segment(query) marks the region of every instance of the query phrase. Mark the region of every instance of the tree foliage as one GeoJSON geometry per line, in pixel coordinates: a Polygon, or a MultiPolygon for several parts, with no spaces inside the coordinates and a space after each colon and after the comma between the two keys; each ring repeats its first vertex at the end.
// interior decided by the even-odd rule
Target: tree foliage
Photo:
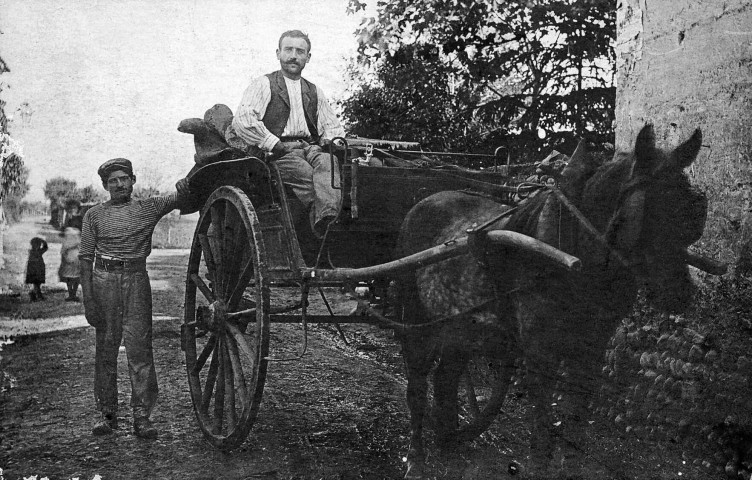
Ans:
{"type": "Polygon", "coordinates": [[[78,194],[79,192],[75,181],[59,176],[50,179],[45,182],[44,191],[44,195],[50,202],[51,208],[59,207],[60,208],[64,208],[66,201],[70,199],[79,199],[78,194]]]}
{"type": "Polygon", "coordinates": [[[101,202],[106,200],[106,196],[102,190],[97,188],[93,185],[89,185],[79,189],[78,192],[79,199],[81,203],[94,203],[101,202]]]}
{"type": "MultiPolygon", "coordinates": [[[[20,202],[26,194],[29,188],[28,181],[29,169],[24,166],[23,155],[23,149],[21,143],[13,139],[8,133],[7,125],[8,121],[5,112],[5,101],[0,98],[0,207],[7,211],[11,207],[9,216],[3,215],[2,219],[18,220],[20,213],[20,202]]],[[[0,74],[11,71],[2,58],[0,58],[0,74]]],[[[3,90],[4,84],[0,83],[0,94],[3,90]]],[[[3,261],[0,257],[0,265],[3,261]]]]}
{"type": "Polygon", "coordinates": [[[474,101],[471,91],[459,91],[456,96],[450,95],[453,70],[441,60],[438,49],[423,45],[402,47],[393,55],[387,55],[379,65],[378,72],[380,82],[368,82],[367,75],[363,75],[354,68],[350,68],[350,76],[358,79],[359,90],[343,101],[344,121],[348,124],[350,132],[360,136],[408,141],[419,139],[424,145],[451,150],[464,147],[465,123],[456,121],[459,115],[470,121],[469,111],[461,111],[467,103],[474,101]]]}
{"type": "Polygon", "coordinates": [[[46,181],[44,189],[45,198],[49,200],[51,209],[64,209],[67,204],[72,201],[80,203],[92,203],[104,201],[106,196],[102,190],[92,185],[78,188],[76,181],[60,176],[49,179],[46,181]]]}
{"type": "Polygon", "coordinates": [[[29,188],[28,179],[29,173],[29,169],[21,164],[21,171],[19,176],[3,199],[2,206],[7,220],[11,223],[15,223],[21,220],[22,215],[23,201],[29,188]]]}
{"type": "MultiPolygon", "coordinates": [[[[535,155],[552,148],[573,147],[578,136],[602,144],[613,141],[615,88],[613,83],[615,23],[615,4],[605,0],[489,0],[481,2],[470,0],[395,0],[377,3],[377,17],[365,20],[358,29],[359,53],[356,65],[351,68],[351,77],[357,86],[344,103],[345,118],[356,126],[355,132],[368,137],[370,127],[376,135],[383,131],[408,133],[432,147],[455,147],[486,150],[502,145],[518,156],[524,152],[535,155]],[[425,116],[427,125],[421,125],[411,117],[425,116]],[[436,52],[426,58],[425,51],[436,52]],[[378,110],[369,114],[368,107],[378,110]]],[[[350,0],[350,9],[356,12],[365,6],[357,0],[350,0]]]]}

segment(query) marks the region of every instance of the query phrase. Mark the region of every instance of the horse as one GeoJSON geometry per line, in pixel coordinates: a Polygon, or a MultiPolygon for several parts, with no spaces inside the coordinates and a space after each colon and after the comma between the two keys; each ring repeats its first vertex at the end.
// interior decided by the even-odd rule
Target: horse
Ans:
{"type": "Polygon", "coordinates": [[[672,151],[657,148],[653,126],[647,123],[639,132],[632,152],[617,152],[612,160],[599,165],[587,154],[574,153],[556,187],[543,189],[513,208],[488,197],[467,192],[444,191],[425,198],[411,209],[401,225],[396,250],[398,258],[457,239],[481,226],[487,230],[510,230],[536,239],[581,259],[580,271],[566,271],[529,252],[491,246],[421,268],[396,280],[393,290],[395,312],[406,326],[398,334],[408,377],[407,402],[410,414],[410,440],[406,478],[421,478],[425,455],[423,427],[428,408],[428,377],[433,368],[433,423],[437,446],[446,449],[479,433],[458,430],[458,384],[469,359],[474,353],[503,361],[505,382],[516,359],[523,359],[526,370],[523,383],[531,402],[530,471],[557,472],[580,453],[562,440],[562,431],[581,434],[590,414],[589,404],[598,386],[603,355],[619,321],[630,312],[641,287],[652,306],[663,312],[680,313],[692,302],[694,289],[687,263],[687,248],[702,236],[707,212],[706,196],[691,185],[683,170],[694,162],[703,143],[700,129],[672,151]],[[551,406],[553,393],[564,393],[568,410],[562,413],[551,406]]]}

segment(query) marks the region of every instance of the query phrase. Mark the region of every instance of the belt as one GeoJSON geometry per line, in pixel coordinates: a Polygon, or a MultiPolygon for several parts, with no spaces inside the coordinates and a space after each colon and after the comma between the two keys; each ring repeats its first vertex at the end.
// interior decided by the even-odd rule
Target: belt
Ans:
{"type": "Polygon", "coordinates": [[[282,136],[284,137],[279,137],[280,142],[296,142],[305,141],[305,142],[310,144],[314,144],[314,142],[312,138],[308,137],[294,137],[282,136]]]}
{"type": "Polygon", "coordinates": [[[136,271],[145,270],[146,264],[146,258],[130,259],[125,259],[107,258],[100,256],[95,256],[95,268],[109,272],[128,271],[136,271]]]}

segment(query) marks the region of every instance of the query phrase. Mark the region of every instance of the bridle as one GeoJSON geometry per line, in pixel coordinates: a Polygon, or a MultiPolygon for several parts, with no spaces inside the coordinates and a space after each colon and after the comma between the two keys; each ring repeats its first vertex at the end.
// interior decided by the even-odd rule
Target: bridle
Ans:
{"type": "MultiPolygon", "coordinates": [[[[632,271],[639,262],[631,261],[626,255],[614,246],[608,237],[610,232],[601,233],[579,209],[558,187],[554,182],[547,182],[544,187],[553,194],[559,202],[562,205],[571,213],[591,238],[592,238],[609,252],[610,256],[617,260],[622,266],[632,271]]],[[[616,203],[618,212],[618,206],[622,204],[625,198],[636,190],[651,182],[655,181],[648,176],[642,175],[635,177],[621,187],[616,203]]]]}

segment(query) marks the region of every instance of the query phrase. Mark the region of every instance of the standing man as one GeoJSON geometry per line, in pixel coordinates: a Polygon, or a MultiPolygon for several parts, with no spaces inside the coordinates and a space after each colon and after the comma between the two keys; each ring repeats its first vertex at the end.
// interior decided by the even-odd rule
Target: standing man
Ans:
{"type": "Polygon", "coordinates": [[[136,200],[131,198],[135,181],[131,162],[123,158],[115,158],[104,163],[97,169],[103,184],[111,199],[88,210],[83,219],[80,249],[80,272],[86,319],[96,330],[95,379],[94,390],[97,407],[101,414],[91,431],[95,435],[109,434],[117,427],[117,359],[120,343],[124,339],[131,383],[131,400],[135,435],[144,438],[157,438],[158,432],[149,419],[157,398],[158,389],[152,349],[152,295],[145,261],[151,251],[151,237],[157,223],[161,217],[181,205],[188,193],[188,181],[182,178],[176,185],[178,192],[165,196],[136,200]]]}
{"type": "MultiPolygon", "coordinates": [[[[330,223],[336,219],[340,209],[341,191],[332,187],[332,163],[329,155],[322,150],[334,137],[344,137],[344,131],[321,89],[301,76],[303,70],[311,57],[311,42],[306,34],[298,30],[290,30],[281,35],[276,53],[281,69],[272,73],[256,78],[245,91],[231,125],[225,133],[226,139],[232,146],[253,154],[259,150],[272,154],[270,158],[276,162],[284,182],[291,187],[296,196],[310,212],[311,225],[316,235],[322,237],[330,223]]],[[[335,177],[339,178],[339,166],[335,160],[333,168],[335,177]]]]}

